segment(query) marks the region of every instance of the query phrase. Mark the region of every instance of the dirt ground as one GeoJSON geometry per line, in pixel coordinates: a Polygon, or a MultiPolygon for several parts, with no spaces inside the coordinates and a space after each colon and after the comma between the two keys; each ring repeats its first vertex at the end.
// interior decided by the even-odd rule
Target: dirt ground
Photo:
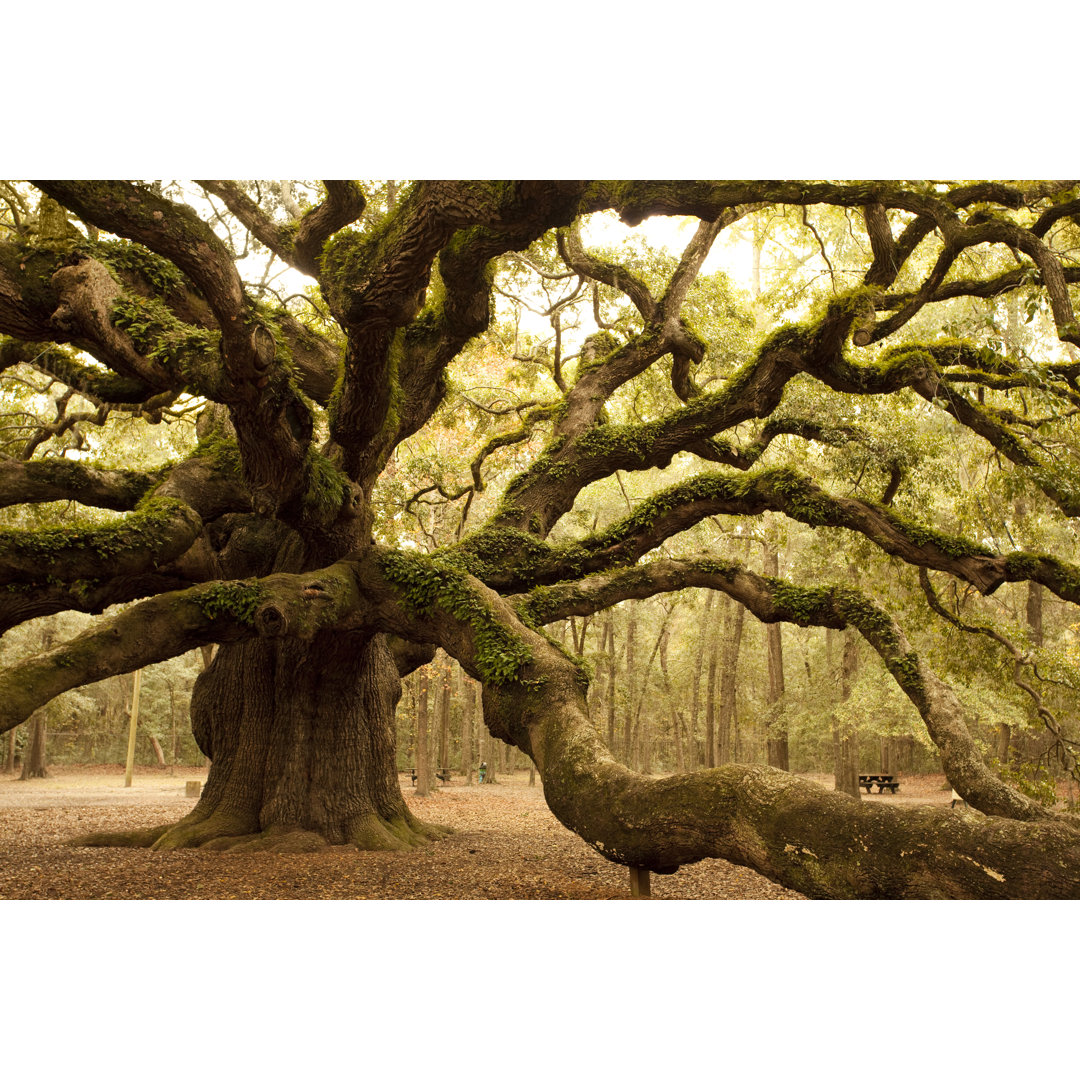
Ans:
{"type": "MultiPolygon", "coordinates": [[[[148,827],[180,819],[194,804],[185,794],[186,780],[205,781],[206,770],[137,768],[132,787],[125,789],[122,766],[54,766],[47,778],[21,782],[12,774],[0,775],[0,899],[628,899],[628,870],[608,862],[556,820],[545,804],[540,785],[530,787],[526,771],[485,786],[467,786],[457,777],[425,800],[415,796],[408,776],[402,776],[402,789],[411,808],[422,819],[454,827],[455,833],[440,842],[406,853],[375,853],[340,847],[309,854],[179,852],[157,853],[137,849],[72,847],[70,841],[87,833],[148,827]]],[[[719,860],[706,860],[667,876],[651,875],[653,899],[803,899],[750,870],[719,860]]],[[[950,794],[942,776],[903,778],[898,794],[863,796],[870,801],[887,800],[897,805],[948,804],[950,794]]],[[[832,787],[831,776],[811,775],[811,779],[832,787]]]]}

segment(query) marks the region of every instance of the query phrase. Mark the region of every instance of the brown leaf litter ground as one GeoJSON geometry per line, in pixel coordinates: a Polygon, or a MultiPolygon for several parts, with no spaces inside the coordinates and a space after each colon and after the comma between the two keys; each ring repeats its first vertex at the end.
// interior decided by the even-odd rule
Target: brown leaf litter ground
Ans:
{"type": "MultiPolygon", "coordinates": [[[[468,787],[458,776],[427,798],[417,798],[407,776],[401,782],[409,807],[423,820],[454,827],[455,833],[443,840],[408,853],[371,853],[344,847],[306,854],[179,852],[157,853],[139,849],[71,847],[70,840],[87,833],[145,828],[180,819],[194,803],[184,795],[186,780],[205,780],[206,770],[138,768],[131,788],[124,788],[121,766],[58,766],[46,778],[19,782],[12,774],[0,775],[0,899],[602,899],[627,899],[628,871],[607,861],[555,819],[543,799],[541,786],[529,786],[527,771],[501,778],[499,783],[468,787]]],[[[651,875],[653,899],[803,899],[752,871],[720,860],[705,860],[669,876],[651,875]]],[[[949,803],[940,777],[905,778],[898,796],[868,796],[903,803],[949,803]]],[[[831,786],[832,777],[810,777],[831,786]]]]}

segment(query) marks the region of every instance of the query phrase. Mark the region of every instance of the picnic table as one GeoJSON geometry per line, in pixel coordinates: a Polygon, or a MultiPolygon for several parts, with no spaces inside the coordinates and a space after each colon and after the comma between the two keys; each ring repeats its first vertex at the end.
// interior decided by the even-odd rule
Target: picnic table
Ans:
{"type": "Polygon", "coordinates": [[[891,794],[895,794],[899,786],[899,781],[894,780],[893,774],[859,774],[859,785],[865,788],[868,794],[871,793],[871,789],[872,785],[876,784],[878,789],[878,794],[883,793],[887,787],[891,794]]]}
{"type": "MultiPolygon", "coordinates": [[[[445,783],[450,781],[451,775],[451,769],[438,769],[433,773],[436,777],[445,783]]],[[[411,771],[411,777],[413,785],[415,785],[417,781],[417,771],[414,767],[411,771]]]]}

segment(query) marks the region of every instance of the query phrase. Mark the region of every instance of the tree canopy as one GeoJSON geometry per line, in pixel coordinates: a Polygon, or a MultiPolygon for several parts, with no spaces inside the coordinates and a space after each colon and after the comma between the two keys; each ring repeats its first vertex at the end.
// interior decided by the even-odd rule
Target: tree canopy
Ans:
{"type": "Polygon", "coordinates": [[[191,701],[195,737],[213,764],[204,799],[182,823],[147,834],[89,842],[295,848],[324,842],[407,847],[437,833],[407,811],[392,774],[393,710],[402,677],[442,648],[482,685],[486,727],[536,762],[553,813],[612,861],[663,872],[710,856],[732,860],[813,897],[1080,897],[1080,821],[1041,802],[992,760],[974,733],[970,669],[981,666],[1028,701],[1057,770],[1077,776],[1077,744],[1048,687],[1077,688],[1066,646],[1046,651],[1032,620],[1011,624],[985,600],[1012,589],[1070,607],[1080,602],[1078,437],[1080,188],[1078,182],[565,181],[11,182],[0,184],[0,502],[10,517],[0,537],[0,632],[63,611],[97,616],[91,628],[13,664],[0,675],[0,730],[12,729],[62,692],[214,643],[221,647],[191,701]],[[654,777],[619,762],[587,700],[592,671],[544,630],[554,622],[685,589],[722,593],[763,622],[853,631],[874,654],[878,674],[916,711],[953,787],[976,812],[898,809],[827,790],[775,767],[730,762],[654,777]],[[746,540],[763,520],[801,539],[785,570],[752,568],[746,540]],[[669,218],[679,245],[619,240],[669,218]],[[970,664],[944,656],[957,636],[973,642],[970,664]],[[151,455],[134,432],[149,425],[162,433],[151,455]]]}

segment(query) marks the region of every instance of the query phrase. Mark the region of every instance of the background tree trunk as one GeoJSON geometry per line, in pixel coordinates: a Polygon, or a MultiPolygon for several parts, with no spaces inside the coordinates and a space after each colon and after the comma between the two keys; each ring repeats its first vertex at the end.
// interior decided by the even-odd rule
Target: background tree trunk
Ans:
{"type": "MultiPolygon", "coordinates": [[[[779,623],[766,624],[768,664],[768,683],[767,702],[769,706],[769,734],[767,740],[767,763],[772,767],[789,770],[789,755],[788,736],[784,722],[773,716],[773,711],[779,707],[785,692],[781,627],[779,623]]],[[[778,553],[772,546],[767,543],[763,547],[763,570],[765,575],[775,577],[779,575],[778,553]]]]}
{"type": "MultiPolygon", "coordinates": [[[[630,691],[627,695],[627,705],[624,716],[623,749],[622,759],[623,763],[629,766],[632,760],[633,748],[632,744],[633,726],[632,722],[633,716],[632,706],[633,702],[633,695],[630,691]]],[[[628,623],[626,638],[626,674],[627,686],[632,690],[634,674],[634,656],[636,621],[635,615],[631,613],[628,623]]]]}
{"type": "Polygon", "coordinates": [[[737,722],[736,708],[737,670],[744,624],[745,608],[740,604],[734,604],[730,627],[726,636],[720,676],[718,722],[717,765],[724,765],[733,760],[732,745],[732,730],[737,722]]]}
{"type": "Polygon", "coordinates": [[[425,797],[430,794],[431,786],[429,743],[429,709],[428,705],[430,688],[430,682],[427,664],[420,670],[418,678],[415,753],[414,766],[417,774],[416,791],[417,796],[425,797]]]}
{"type": "Polygon", "coordinates": [[[473,782],[473,772],[474,754],[473,691],[471,683],[466,678],[461,668],[457,667],[456,674],[459,699],[461,703],[461,739],[460,772],[465,778],[466,785],[471,786],[473,782]]]}
{"type": "Polygon", "coordinates": [[[447,656],[441,682],[441,689],[439,705],[439,727],[440,735],[438,764],[440,770],[448,770],[450,766],[450,717],[451,707],[450,662],[447,656]]]}
{"type": "Polygon", "coordinates": [[[700,753],[698,747],[698,722],[700,711],[700,686],[703,669],[706,643],[712,629],[712,607],[715,595],[712,590],[706,590],[703,613],[700,626],[702,631],[697,635],[690,708],[689,730],[692,764],[695,768],[704,763],[705,757],[704,747],[700,753]]]}
{"type": "Polygon", "coordinates": [[[722,626],[717,626],[715,621],[712,627],[708,649],[709,660],[707,673],[704,742],[704,764],[706,768],[716,767],[716,703],[717,675],[720,659],[720,652],[727,624],[726,615],[722,626]]]}
{"type": "MultiPolygon", "coordinates": [[[[834,714],[833,725],[835,790],[842,791],[857,798],[861,798],[858,780],[858,757],[857,730],[854,724],[848,721],[841,722],[834,714]]],[[[841,702],[846,702],[850,697],[858,665],[858,643],[854,630],[844,633],[844,645],[841,664],[841,702]]]]}
{"type": "Polygon", "coordinates": [[[26,780],[32,778],[43,778],[48,776],[46,768],[46,713],[42,710],[38,710],[33,716],[30,722],[30,736],[27,744],[24,748],[23,765],[20,780],[26,780]]]}
{"type": "Polygon", "coordinates": [[[615,748],[616,708],[616,655],[614,617],[613,611],[609,610],[607,622],[608,630],[608,651],[607,655],[608,679],[606,696],[608,744],[609,749],[614,754],[615,748]]]}

